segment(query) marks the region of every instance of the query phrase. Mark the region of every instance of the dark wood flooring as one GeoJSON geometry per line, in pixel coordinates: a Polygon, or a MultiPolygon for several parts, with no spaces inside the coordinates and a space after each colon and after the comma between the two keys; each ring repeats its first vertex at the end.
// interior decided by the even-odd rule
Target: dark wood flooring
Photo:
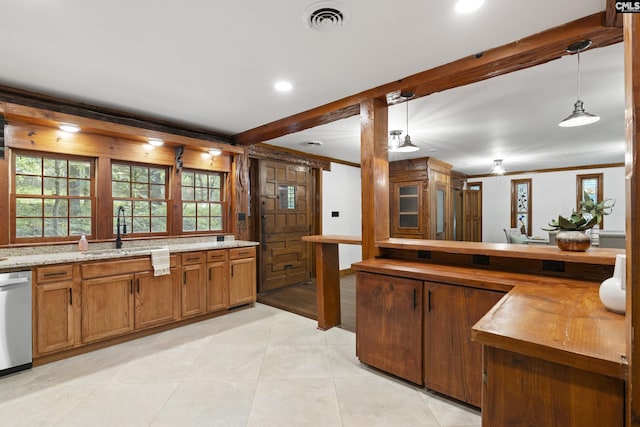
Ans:
{"type": "MultiPolygon", "coordinates": [[[[295,285],[277,290],[258,296],[258,302],[275,307],[317,320],[316,286],[315,281],[310,284],[295,285]]],[[[355,332],[355,274],[349,274],[340,277],[341,315],[342,324],[339,327],[350,331],[355,332]]]]}

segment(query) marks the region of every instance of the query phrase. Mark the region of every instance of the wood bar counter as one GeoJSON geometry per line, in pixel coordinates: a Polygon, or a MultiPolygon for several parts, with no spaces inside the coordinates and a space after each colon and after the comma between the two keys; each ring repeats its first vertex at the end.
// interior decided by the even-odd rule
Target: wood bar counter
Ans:
{"type": "Polygon", "coordinates": [[[318,329],[325,330],[340,325],[341,321],[340,304],[340,290],[339,267],[338,244],[349,244],[362,245],[362,238],[355,236],[333,235],[313,235],[311,236],[303,236],[302,240],[315,244],[316,260],[316,276],[318,329]]]}
{"type": "Polygon", "coordinates": [[[442,393],[482,408],[484,426],[525,425],[568,426],[622,426],[624,419],[624,399],[627,371],[625,340],[625,317],[606,310],[599,300],[598,287],[603,280],[612,276],[615,256],[624,250],[592,248],[585,252],[564,252],[553,246],[479,243],[400,239],[389,239],[377,243],[383,257],[352,264],[357,272],[357,299],[356,352],[361,361],[442,393]],[[400,314],[411,317],[413,312],[422,321],[409,324],[401,320],[400,314]],[[376,315],[386,318],[375,323],[376,315]],[[416,350],[420,357],[416,363],[416,350]]]}

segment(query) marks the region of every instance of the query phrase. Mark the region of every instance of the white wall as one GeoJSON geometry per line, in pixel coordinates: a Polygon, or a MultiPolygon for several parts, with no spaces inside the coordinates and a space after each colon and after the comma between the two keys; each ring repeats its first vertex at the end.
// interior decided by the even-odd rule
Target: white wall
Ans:
{"type": "MultiPolygon", "coordinates": [[[[331,171],[323,171],[323,186],[322,191],[323,209],[322,234],[328,234],[361,236],[361,169],[359,168],[336,163],[331,163],[331,171]],[[336,218],[331,216],[332,211],[337,211],[340,215],[336,218]]],[[[347,245],[341,244],[338,249],[340,270],[350,269],[352,263],[362,260],[361,245],[347,245]]]]}
{"type": "Polygon", "coordinates": [[[475,182],[479,181],[483,182],[483,226],[483,242],[506,242],[503,229],[510,227],[510,203],[511,179],[532,178],[532,225],[530,233],[535,236],[547,237],[547,232],[541,229],[547,227],[548,222],[560,215],[567,216],[576,208],[576,175],[599,173],[603,173],[603,197],[615,199],[615,205],[612,214],[604,217],[604,229],[614,231],[625,230],[625,192],[624,167],[610,168],[584,169],[572,171],[566,171],[512,175],[491,177],[469,180],[475,182]]]}

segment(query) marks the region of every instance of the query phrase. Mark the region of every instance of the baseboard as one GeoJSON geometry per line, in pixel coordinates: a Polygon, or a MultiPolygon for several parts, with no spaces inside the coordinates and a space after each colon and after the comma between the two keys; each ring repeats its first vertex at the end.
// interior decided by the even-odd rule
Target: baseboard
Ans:
{"type": "Polygon", "coordinates": [[[349,269],[340,270],[339,273],[340,276],[344,276],[352,274],[355,274],[356,271],[351,268],[347,268],[349,269]]]}

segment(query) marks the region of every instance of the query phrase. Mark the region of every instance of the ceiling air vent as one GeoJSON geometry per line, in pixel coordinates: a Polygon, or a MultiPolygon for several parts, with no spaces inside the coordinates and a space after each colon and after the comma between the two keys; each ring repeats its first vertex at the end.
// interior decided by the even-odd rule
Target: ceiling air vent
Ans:
{"type": "Polygon", "coordinates": [[[319,31],[331,31],[346,26],[350,17],[349,13],[345,7],[337,2],[329,1],[325,1],[321,2],[315,3],[307,7],[303,15],[303,21],[308,28],[319,31]]]}

